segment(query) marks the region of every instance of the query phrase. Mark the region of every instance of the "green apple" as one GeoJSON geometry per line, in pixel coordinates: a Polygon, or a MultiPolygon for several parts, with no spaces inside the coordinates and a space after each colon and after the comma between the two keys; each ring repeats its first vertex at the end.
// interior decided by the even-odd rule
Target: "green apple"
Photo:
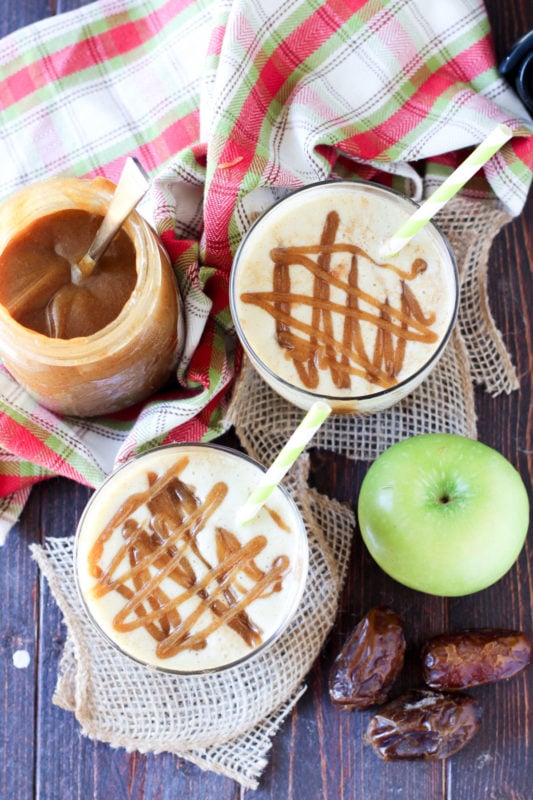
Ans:
{"type": "Polygon", "coordinates": [[[524,543],[529,523],[529,503],[527,491],[519,474],[507,459],[495,450],[475,440],[458,435],[437,433],[414,436],[399,442],[381,454],[371,466],[363,481],[358,501],[358,518],[363,539],[370,553],[385,572],[402,584],[427,593],[444,596],[460,596],[484,589],[502,577],[515,562],[524,543]]]}

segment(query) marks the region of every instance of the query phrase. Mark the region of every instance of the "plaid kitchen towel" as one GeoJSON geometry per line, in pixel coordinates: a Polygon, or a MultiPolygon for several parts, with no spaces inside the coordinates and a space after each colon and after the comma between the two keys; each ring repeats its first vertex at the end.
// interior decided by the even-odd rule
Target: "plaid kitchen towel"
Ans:
{"type": "Polygon", "coordinates": [[[0,42],[1,83],[0,88],[0,198],[27,183],[54,175],[105,176],[116,181],[126,155],[136,155],[155,179],[141,210],[155,225],[173,261],[185,306],[187,333],[185,352],[172,390],[122,414],[89,420],[62,418],[43,409],[0,367],[0,535],[14,523],[33,483],[56,473],[95,487],[118,464],[143,449],[173,440],[208,440],[224,431],[225,398],[240,363],[228,306],[228,277],[235,249],[250,222],[248,208],[269,205],[281,191],[333,176],[369,178],[400,186],[419,199],[429,181],[439,181],[500,121],[511,126],[516,136],[466,188],[470,197],[494,197],[512,215],[520,214],[529,188],[533,161],[532,121],[496,71],[488,20],[482,0],[448,0],[445,4],[423,0],[274,0],[100,0],[81,9],[49,19],[13,33],[0,42]]]}

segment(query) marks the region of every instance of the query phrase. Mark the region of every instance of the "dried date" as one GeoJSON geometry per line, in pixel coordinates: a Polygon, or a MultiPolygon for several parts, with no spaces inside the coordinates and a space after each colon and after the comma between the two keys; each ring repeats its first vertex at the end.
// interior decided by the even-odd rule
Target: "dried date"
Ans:
{"type": "Polygon", "coordinates": [[[533,662],[533,642],[527,634],[516,631],[489,628],[465,630],[460,632],[439,635],[429,640],[422,650],[423,676],[425,683],[432,688],[448,690],[459,690],[510,678],[519,673],[533,662]]]}
{"type": "Polygon", "coordinates": [[[366,731],[365,740],[382,760],[388,761],[407,760],[433,760],[447,758],[455,753],[471,740],[480,728],[482,712],[477,702],[467,695],[458,693],[448,694],[427,690],[412,690],[390,702],[371,718],[366,731]]]}
{"type": "Polygon", "coordinates": [[[406,643],[401,619],[397,613],[386,607],[377,607],[372,609],[360,620],[347,640],[332,667],[329,680],[329,695],[334,704],[346,710],[361,710],[386,701],[391,687],[402,668],[406,643]]]}

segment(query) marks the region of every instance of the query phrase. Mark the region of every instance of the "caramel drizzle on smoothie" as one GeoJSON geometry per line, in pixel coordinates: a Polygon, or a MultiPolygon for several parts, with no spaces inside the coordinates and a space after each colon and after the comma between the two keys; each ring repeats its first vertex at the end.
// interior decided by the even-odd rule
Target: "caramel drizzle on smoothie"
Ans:
{"type": "Polygon", "coordinates": [[[95,600],[113,591],[121,595],[125,602],[113,619],[114,630],[124,633],[143,627],[157,643],[155,651],[158,658],[169,658],[185,650],[202,650],[213,632],[227,624],[251,648],[261,645],[263,632],[248,615],[247,608],[252,602],[281,590],[282,582],[290,567],[290,560],[285,554],[277,557],[266,572],[260,569],[254,560],[268,544],[265,536],[257,535],[243,545],[231,531],[221,527],[215,527],[216,563],[211,565],[202,553],[197,540],[209,519],[225,499],[229,488],[225,482],[215,483],[202,503],[191,488],[178,477],[188,463],[188,457],[182,457],[159,478],[150,473],[148,490],[134,494],[123,503],[95,541],[89,553],[89,572],[98,582],[91,588],[95,600]],[[123,542],[105,569],[100,566],[105,544],[117,530],[121,533],[123,542]],[[132,515],[145,505],[151,517],[141,523],[132,515]],[[162,585],[165,580],[173,581],[178,588],[176,594],[169,595],[162,585]],[[191,610],[183,611],[182,606],[193,597],[198,601],[191,610]]]}
{"type": "Polygon", "coordinates": [[[275,320],[276,340],[293,362],[300,379],[305,387],[314,390],[319,384],[319,370],[329,370],[333,384],[340,389],[350,389],[352,376],[359,376],[384,388],[395,385],[403,366],[407,341],[416,341],[431,345],[439,336],[431,328],[435,320],[435,313],[425,314],[408,282],[427,269],[427,261],[416,258],[408,272],[390,263],[379,264],[357,245],[335,242],[340,221],[338,212],[332,211],[327,215],[319,244],[299,247],[275,247],[270,252],[273,266],[273,292],[246,292],[239,295],[242,302],[253,304],[270,314],[275,320]],[[399,308],[395,308],[387,298],[382,301],[359,288],[358,260],[362,256],[377,268],[390,270],[398,275],[401,288],[399,308]],[[313,275],[313,290],[311,296],[291,291],[291,265],[301,265],[313,275]],[[350,260],[347,282],[338,278],[331,269],[331,256],[337,253],[347,254],[350,260]],[[377,330],[371,353],[363,340],[361,322],[371,323],[377,330]],[[297,318],[291,311],[296,306],[308,306],[312,309],[309,323],[297,318]],[[344,318],[341,342],[335,337],[333,322],[336,314],[344,318]],[[346,297],[345,305],[331,300],[331,287],[343,290],[346,297]],[[366,309],[361,307],[361,301],[367,305],[366,309]]]}

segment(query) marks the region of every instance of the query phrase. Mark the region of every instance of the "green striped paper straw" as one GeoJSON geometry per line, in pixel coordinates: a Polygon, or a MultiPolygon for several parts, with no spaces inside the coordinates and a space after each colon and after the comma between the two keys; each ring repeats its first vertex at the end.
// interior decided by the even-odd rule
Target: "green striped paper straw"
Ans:
{"type": "Polygon", "coordinates": [[[390,257],[399,252],[414,236],[448,201],[460,191],[466,183],[513,135],[512,130],[504,124],[499,124],[485,139],[443,183],[386,242],[381,245],[379,253],[382,259],[390,257]]]}
{"type": "Polygon", "coordinates": [[[317,401],[311,407],[271,465],[263,475],[256,488],[251,494],[247,501],[237,512],[236,518],[238,525],[243,525],[251,521],[259,511],[308,443],[326,419],[330,415],[332,410],[328,404],[322,401],[317,401]]]}

